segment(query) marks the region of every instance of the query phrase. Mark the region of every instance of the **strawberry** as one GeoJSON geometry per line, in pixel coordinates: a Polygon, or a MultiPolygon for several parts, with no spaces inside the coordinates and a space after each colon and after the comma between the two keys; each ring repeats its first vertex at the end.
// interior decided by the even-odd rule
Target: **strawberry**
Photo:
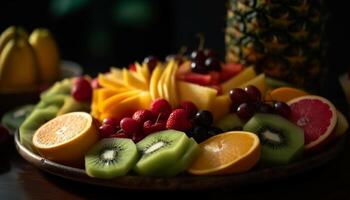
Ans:
{"type": "Polygon", "coordinates": [[[172,108],[168,101],[162,98],[161,98],[154,100],[151,104],[151,109],[150,109],[154,116],[159,116],[160,119],[167,119],[170,114],[172,110],[172,108]]]}
{"type": "Polygon", "coordinates": [[[178,108],[182,108],[182,109],[186,110],[189,118],[193,118],[196,114],[198,111],[198,110],[195,104],[189,101],[183,101],[179,104],[178,108]]]}
{"type": "Polygon", "coordinates": [[[138,110],[133,114],[132,119],[136,120],[139,124],[145,124],[143,123],[149,120],[153,121],[154,120],[154,116],[152,112],[150,110],[142,109],[140,110],[138,110]]]}
{"type": "Polygon", "coordinates": [[[146,121],[143,125],[143,131],[145,135],[148,135],[155,132],[161,131],[166,129],[165,124],[167,123],[163,120],[158,120],[158,121],[154,123],[150,120],[146,121]]]}
{"type": "Polygon", "coordinates": [[[169,129],[174,129],[180,131],[186,131],[190,129],[191,129],[192,125],[189,119],[188,118],[188,114],[186,110],[182,109],[175,109],[169,116],[169,117],[166,123],[166,128],[169,129]]]}

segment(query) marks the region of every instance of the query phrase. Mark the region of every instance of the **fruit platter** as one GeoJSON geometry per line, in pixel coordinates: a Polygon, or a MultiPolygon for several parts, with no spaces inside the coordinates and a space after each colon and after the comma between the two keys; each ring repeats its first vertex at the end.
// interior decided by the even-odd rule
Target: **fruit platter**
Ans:
{"type": "Polygon", "coordinates": [[[235,63],[225,63],[220,61],[213,50],[200,48],[187,56],[181,55],[168,56],[164,62],[152,56],[148,57],[141,63],[135,62],[126,67],[111,67],[109,71],[99,73],[96,77],[84,76],[69,78],[59,81],[40,94],[40,101],[30,107],[22,107],[24,116],[14,137],[18,152],[28,161],[39,168],[59,176],[82,182],[119,188],[159,190],[174,189],[199,189],[238,185],[267,181],[300,173],[321,165],[335,157],[343,147],[348,127],[347,119],[330,100],[306,90],[280,80],[276,80],[256,71],[254,67],[235,63]]]}

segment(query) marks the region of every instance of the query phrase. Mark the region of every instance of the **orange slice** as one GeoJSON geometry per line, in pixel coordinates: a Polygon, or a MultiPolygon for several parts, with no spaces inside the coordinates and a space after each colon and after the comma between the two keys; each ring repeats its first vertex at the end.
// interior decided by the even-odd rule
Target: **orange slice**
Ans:
{"type": "Polygon", "coordinates": [[[41,156],[49,160],[68,165],[78,167],[83,166],[85,153],[98,141],[97,129],[93,120],[92,116],[84,112],[72,112],[67,114],[61,115],[43,124],[35,133],[33,137],[33,146],[41,156]]]}
{"type": "Polygon", "coordinates": [[[238,173],[247,171],[253,167],[258,161],[260,157],[260,144],[259,139],[257,135],[253,133],[244,131],[231,131],[214,136],[199,144],[201,151],[197,159],[193,162],[188,171],[190,173],[196,175],[220,175],[225,174],[238,173]]]}
{"type": "Polygon", "coordinates": [[[291,87],[280,87],[273,90],[269,93],[266,95],[265,100],[270,100],[287,102],[293,99],[303,96],[308,95],[308,93],[307,92],[300,89],[295,88],[291,87]]]}

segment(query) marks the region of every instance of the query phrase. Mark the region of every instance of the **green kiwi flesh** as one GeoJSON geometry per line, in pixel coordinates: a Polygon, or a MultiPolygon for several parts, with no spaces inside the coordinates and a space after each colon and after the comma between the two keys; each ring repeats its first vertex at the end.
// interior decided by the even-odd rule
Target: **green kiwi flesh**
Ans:
{"type": "Polygon", "coordinates": [[[244,122],[236,115],[238,114],[230,113],[221,118],[216,122],[215,122],[214,126],[219,128],[224,131],[238,130],[242,130],[243,126],[244,126],[244,122]]]}
{"type": "Polygon", "coordinates": [[[190,140],[184,132],[169,129],[151,134],[146,137],[140,141],[136,144],[137,148],[141,155],[140,160],[135,164],[134,170],[137,174],[145,176],[161,176],[161,172],[166,169],[170,166],[176,163],[186,151],[188,146],[189,146],[190,140]]]}
{"type": "Polygon", "coordinates": [[[28,117],[24,120],[19,129],[20,139],[21,144],[25,146],[27,148],[32,150],[32,139],[33,135],[38,128],[45,123],[55,117],[58,111],[58,107],[54,106],[49,106],[46,108],[40,108],[34,109],[28,117]]]}
{"type": "Polygon", "coordinates": [[[134,166],[138,158],[138,152],[135,144],[131,139],[123,138],[106,138],[101,140],[97,143],[89,150],[85,156],[85,169],[87,174],[92,177],[96,177],[106,179],[110,179],[112,178],[126,175],[134,166]]]}
{"type": "Polygon", "coordinates": [[[63,81],[57,82],[52,86],[45,91],[41,93],[40,97],[41,99],[55,95],[59,94],[68,95],[69,95],[71,91],[72,81],[71,79],[64,79],[63,81]]]}
{"type": "Polygon", "coordinates": [[[179,160],[177,161],[172,165],[168,167],[169,168],[164,170],[159,174],[162,176],[168,177],[177,175],[180,173],[185,171],[195,159],[198,155],[200,151],[199,145],[197,143],[193,138],[190,138],[189,143],[189,144],[186,150],[179,160]]]}
{"type": "Polygon", "coordinates": [[[66,97],[63,104],[60,108],[57,114],[57,115],[61,115],[67,113],[76,111],[80,111],[89,112],[90,110],[90,102],[79,102],[75,100],[72,96],[67,96],[69,97],[66,97]]]}
{"type": "Polygon", "coordinates": [[[286,119],[278,115],[270,114],[266,114],[258,113],[253,116],[245,125],[243,128],[244,131],[249,131],[254,133],[258,135],[260,140],[261,146],[261,162],[263,163],[280,165],[287,164],[301,156],[302,151],[303,153],[304,141],[304,137],[303,130],[286,119]]]}
{"type": "Polygon", "coordinates": [[[33,110],[35,106],[35,105],[28,104],[28,105],[21,106],[10,111],[4,114],[4,115],[2,118],[1,123],[7,127],[5,128],[11,129],[9,130],[14,131],[18,129],[23,122],[30,114],[33,110]]]}

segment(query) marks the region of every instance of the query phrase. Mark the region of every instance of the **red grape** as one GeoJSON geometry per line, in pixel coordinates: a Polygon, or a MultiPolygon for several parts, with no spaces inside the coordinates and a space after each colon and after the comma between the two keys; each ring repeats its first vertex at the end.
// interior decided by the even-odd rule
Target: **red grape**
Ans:
{"type": "Polygon", "coordinates": [[[284,102],[279,101],[275,101],[277,102],[274,102],[273,106],[274,110],[275,113],[283,117],[288,118],[291,112],[291,110],[289,106],[284,102]]]}
{"type": "Polygon", "coordinates": [[[116,118],[108,117],[110,118],[105,118],[102,123],[105,124],[111,125],[114,126],[119,126],[120,120],[117,120],[116,118]]]}
{"type": "Polygon", "coordinates": [[[120,126],[124,133],[130,136],[132,136],[141,132],[140,125],[137,121],[131,118],[127,117],[124,117],[120,122],[120,126]]]}
{"type": "Polygon", "coordinates": [[[234,112],[238,107],[241,104],[249,101],[249,97],[247,93],[242,89],[238,88],[234,88],[229,91],[230,98],[232,103],[232,108],[234,112]]]}
{"type": "Polygon", "coordinates": [[[242,119],[248,120],[249,119],[255,114],[256,110],[255,111],[255,106],[251,103],[242,103],[237,109],[237,115],[242,119]]]}
{"type": "Polygon", "coordinates": [[[102,139],[103,138],[107,138],[111,136],[113,134],[117,132],[117,127],[115,126],[113,126],[109,124],[104,124],[100,126],[99,129],[99,133],[102,139]]]}
{"type": "Polygon", "coordinates": [[[71,92],[71,94],[75,100],[79,101],[79,102],[83,101],[87,101],[91,100],[92,94],[92,88],[90,82],[83,77],[81,77],[74,81],[71,92]]]}
{"type": "Polygon", "coordinates": [[[248,95],[250,100],[253,102],[259,102],[261,99],[261,94],[260,90],[256,87],[252,85],[249,85],[244,88],[244,89],[248,95]]]}

